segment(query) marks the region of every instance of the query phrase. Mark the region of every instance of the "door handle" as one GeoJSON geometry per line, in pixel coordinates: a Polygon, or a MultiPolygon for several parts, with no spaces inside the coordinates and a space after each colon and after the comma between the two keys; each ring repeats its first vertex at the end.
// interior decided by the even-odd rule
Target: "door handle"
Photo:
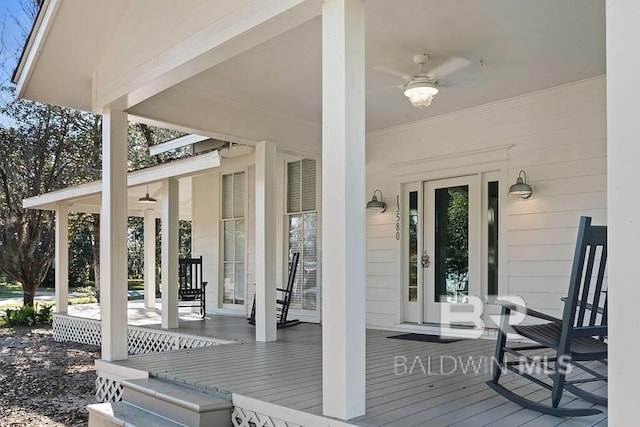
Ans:
{"type": "Polygon", "coordinates": [[[428,254],[427,255],[426,251],[422,257],[422,264],[423,268],[428,268],[430,265],[430,260],[428,254]]]}

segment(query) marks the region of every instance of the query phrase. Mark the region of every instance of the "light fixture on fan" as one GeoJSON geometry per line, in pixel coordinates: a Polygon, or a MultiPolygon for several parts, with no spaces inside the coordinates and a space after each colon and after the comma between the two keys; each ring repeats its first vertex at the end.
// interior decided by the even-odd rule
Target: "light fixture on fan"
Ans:
{"type": "Polygon", "coordinates": [[[413,106],[421,108],[431,105],[433,98],[439,91],[433,84],[420,77],[418,77],[411,80],[405,87],[404,94],[409,100],[413,106]]]}
{"type": "Polygon", "coordinates": [[[139,203],[148,204],[154,204],[158,201],[157,200],[149,195],[148,188],[148,184],[147,186],[146,193],[144,197],[139,198],[138,201],[139,203]]]}
{"type": "Polygon", "coordinates": [[[404,94],[409,100],[413,106],[421,108],[430,106],[435,96],[440,90],[436,87],[446,84],[441,78],[457,72],[471,65],[471,61],[460,57],[452,57],[445,60],[435,67],[427,71],[423,68],[430,59],[429,55],[423,53],[414,56],[413,61],[418,67],[417,73],[413,75],[408,75],[404,72],[396,69],[385,66],[376,66],[374,68],[382,72],[401,78],[405,81],[404,85],[400,86],[403,90],[404,94]]]}

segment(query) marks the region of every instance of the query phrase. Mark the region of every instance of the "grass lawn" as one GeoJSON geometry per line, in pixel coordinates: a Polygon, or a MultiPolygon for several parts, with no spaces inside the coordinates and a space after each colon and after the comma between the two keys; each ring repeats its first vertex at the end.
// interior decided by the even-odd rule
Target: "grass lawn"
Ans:
{"type": "Polygon", "coordinates": [[[128,279],[128,290],[136,290],[140,291],[144,290],[144,279],[128,279]]]}
{"type": "Polygon", "coordinates": [[[0,283],[0,298],[13,298],[22,296],[22,288],[19,284],[5,283],[0,283]]]}
{"type": "MultiPolygon", "coordinates": [[[[14,283],[0,283],[0,299],[13,298],[20,298],[23,294],[21,285],[14,283]]],[[[50,292],[52,293],[56,290],[53,288],[39,287],[37,292],[50,292]]]]}
{"type": "MultiPolygon", "coordinates": [[[[19,284],[13,283],[0,283],[0,303],[3,308],[18,308],[22,306],[22,302],[9,304],[5,303],[3,305],[2,300],[13,298],[22,298],[23,294],[22,288],[19,284]]],[[[69,298],[69,304],[80,304],[93,303],[97,302],[93,286],[82,286],[80,287],[70,287],[69,292],[77,295],[77,298],[69,298]]],[[[128,279],[128,290],[133,291],[144,291],[144,279],[128,279]]],[[[53,295],[56,289],[42,286],[37,289],[37,294],[40,295],[45,292],[53,295]]],[[[49,305],[53,302],[38,302],[37,305],[45,304],[49,305]]],[[[131,299],[143,299],[142,295],[130,298],[131,299]]]]}

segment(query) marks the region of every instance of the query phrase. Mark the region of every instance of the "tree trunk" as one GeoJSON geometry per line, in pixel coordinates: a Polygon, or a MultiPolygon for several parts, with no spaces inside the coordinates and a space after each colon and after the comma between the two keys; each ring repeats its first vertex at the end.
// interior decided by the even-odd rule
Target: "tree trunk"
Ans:
{"type": "Polygon", "coordinates": [[[34,306],[35,296],[36,290],[38,286],[35,284],[22,284],[23,290],[23,305],[26,306],[34,306]]]}

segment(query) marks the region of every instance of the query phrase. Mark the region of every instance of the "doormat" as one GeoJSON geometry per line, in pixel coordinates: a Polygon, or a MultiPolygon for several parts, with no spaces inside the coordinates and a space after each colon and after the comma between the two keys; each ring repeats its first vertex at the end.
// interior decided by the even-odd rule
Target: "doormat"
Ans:
{"type": "Polygon", "coordinates": [[[446,344],[464,340],[464,338],[450,338],[442,337],[438,335],[426,334],[410,333],[405,334],[390,336],[388,338],[407,340],[438,343],[446,344]]]}

